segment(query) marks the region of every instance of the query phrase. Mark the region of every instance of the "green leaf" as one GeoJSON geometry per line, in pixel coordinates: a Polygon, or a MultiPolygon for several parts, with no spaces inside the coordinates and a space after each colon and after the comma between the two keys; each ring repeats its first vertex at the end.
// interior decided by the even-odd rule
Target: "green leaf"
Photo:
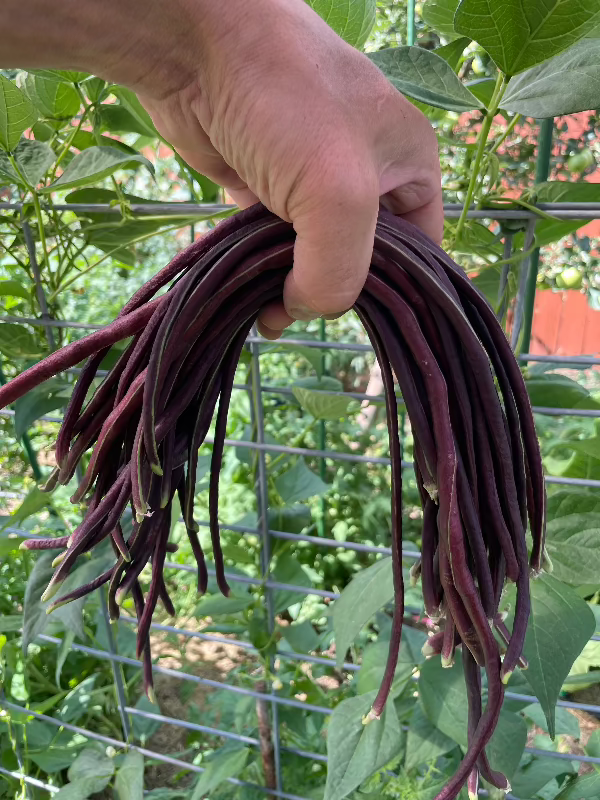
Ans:
{"type": "MultiPolygon", "coordinates": [[[[21,139],[14,150],[14,157],[21,171],[24,175],[29,185],[36,186],[52,165],[56,158],[55,154],[48,144],[41,141],[25,139],[21,139]]],[[[3,174],[10,181],[25,187],[25,183],[9,161],[7,154],[0,152],[0,178],[3,174]]]]}
{"type": "Polygon", "coordinates": [[[311,518],[310,508],[307,505],[297,504],[290,507],[280,507],[270,508],[268,512],[268,522],[270,530],[275,530],[295,533],[299,534],[306,527],[310,524],[311,518]]]}
{"type": "Polygon", "coordinates": [[[534,798],[540,790],[556,777],[566,773],[573,772],[573,765],[568,761],[561,759],[543,757],[533,759],[530,763],[518,770],[511,781],[512,791],[515,797],[534,798]]]}
{"type": "Polygon", "coordinates": [[[565,440],[564,443],[565,446],[596,459],[600,459],[600,435],[586,439],[578,440],[565,440]]]}
{"type": "MultiPolygon", "coordinates": [[[[564,707],[557,707],[555,711],[555,734],[559,735],[563,734],[571,736],[576,739],[580,739],[580,728],[578,718],[564,707]]],[[[534,703],[522,709],[521,713],[534,723],[536,726],[549,733],[546,719],[540,704],[534,703]]]]}
{"type": "MultiPolygon", "coordinates": [[[[568,538],[561,541],[547,539],[546,546],[553,565],[553,576],[562,582],[575,586],[580,586],[584,584],[597,584],[600,571],[600,523],[597,528],[574,532],[568,538]]],[[[570,518],[563,518],[566,524],[570,518]]]]}
{"type": "Polygon", "coordinates": [[[570,202],[596,202],[598,198],[598,188],[597,184],[585,182],[580,182],[574,183],[567,181],[549,181],[535,185],[535,193],[537,201],[541,203],[570,202]]]}
{"type": "Polygon", "coordinates": [[[41,357],[44,353],[43,348],[39,345],[34,337],[27,328],[22,325],[14,323],[2,323],[0,326],[0,353],[2,353],[10,358],[34,358],[41,357]]]}
{"type": "Polygon", "coordinates": [[[86,779],[95,779],[98,788],[92,790],[97,792],[102,791],[114,773],[114,764],[112,759],[107,756],[99,747],[86,747],[81,751],[68,769],[68,777],[71,782],[86,779]]]}
{"type": "Polygon", "coordinates": [[[59,717],[65,722],[73,723],[91,710],[91,692],[100,673],[95,673],[85,679],[66,695],[59,711],[59,717]]]}
{"type": "Polygon", "coordinates": [[[134,117],[145,132],[145,135],[154,138],[160,137],[150,116],[138,99],[134,92],[124,87],[116,86],[111,89],[112,94],[117,97],[119,101],[134,117]]]}
{"type": "Polygon", "coordinates": [[[51,379],[30,391],[14,403],[15,415],[14,421],[16,437],[21,438],[29,427],[42,416],[63,407],[67,404],[72,388],[73,387],[59,380],[51,379]]]}
{"type": "MultiPolygon", "coordinates": [[[[23,648],[26,653],[28,645],[43,632],[50,618],[46,612],[47,606],[56,599],[52,598],[47,602],[42,604],[41,597],[54,572],[51,563],[57,553],[54,551],[45,551],[38,557],[27,583],[25,594],[23,624],[23,648]]],[[[90,559],[85,559],[81,565],[71,573],[61,586],[59,595],[65,594],[87,583],[96,577],[107,568],[109,561],[105,555],[90,559]]],[[[86,597],[82,597],[52,612],[52,619],[60,621],[66,631],[74,631],[79,638],[85,639],[82,615],[86,597]]],[[[41,496],[47,499],[47,494],[41,496]]]]}
{"type": "Polygon", "coordinates": [[[333,622],[336,645],[336,660],[338,667],[342,665],[347,651],[358,634],[375,613],[393,598],[394,591],[393,586],[391,558],[384,558],[366,569],[359,572],[342,592],[339,598],[335,601],[333,611],[333,622]]]}
{"type": "Polygon", "coordinates": [[[100,783],[100,779],[92,778],[83,778],[77,780],[62,787],[53,797],[59,800],[86,800],[90,795],[102,790],[108,783],[111,778],[107,778],[100,789],[96,788],[100,783]]]}
{"type": "Polygon", "coordinates": [[[60,680],[63,666],[72,648],[75,637],[75,631],[66,631],[58,652],[55,673],[55,681],[57,686],[61,687],[60,680]]]}
{"type": "Polygon", "coordinates": [[[30,516],[37,513],[50,505],[49,496],[41,491],[35,486],[26,496],[20,505],[10,516],[0,520],[0,530],[10,526],[16,526],[30,516]]]}
{"type": "Polygon", "coordinates": [[[301,653],[309,653],[318,648],[320,642],[320,638],[309,620],[304,620],[303,622],[289,625],[285,627],[280,628],[281,633],[285,640],[293,651],[301,653]]]}
{"type": "MultiPolygon", "coordinates": [[[[433,52],[445,60],[450,65],[454,72],[457,72],[464,51],[471,41],[468,37],[460,37],[454,41],[440,47],[436,48],[433,52]]],[[[428,2],[425,7],[429,7],[430,3],[428,2]]]]}
{"type": "MultiPolygon", "coordinates": [[[[160,727],[162,723],[156,720],[137,715],[132,715],[132,724],[134,736],[144,745],[160,727]]],[[[142,694],[135,705],[136,709],[153,713],[160,713],[160,708],[149,700],[145,694],[142,694]]]]}
{"type": "Polygon", "coordinates": [[[139,118],[135,116],[124,106],[116,104],[102,104],[97,110],[102,130],[106,130],[116,134],[131,133],[136,133],[143,136],[148,135],[148,128],[139,118]]]}
{"type": "Polygon", "coordinates": [[[223,615],[229,615],[241,612],[254,603],[254,598],[248,593],[244,595],[225,597],[218,594],[203,597],[196,607],[194,613],[198,617],[213,617],[223,615]]]}
{"type": "Polygon", "coordinates": [[[142,754],[137,751],[130,750],[126,755],[122,764],[116,773],[115,784],[115,792],[117,800],[143,800],[144,792],[144,762],[142,754]]]}
{"type": "Polygon", "coordinates": [[[191,800],[200,800],[203,796],[207,795],[224,781],[237,775],[244,769],[250,752],[248,748],[233,749],[219,753],[207,763],[205,771],[200,775],[194,789],[191,800]]]}
{"type": "Polygon", "coordinates": [[[502,102],[502,107],[510,111],[537,118],[544,118],[564,115],[600,107],[600,40],[583,39],[559,55],[511,79],[502,102]],[[569,86],[569,91],[565,91],[565,86],[569,86]]]}
{"type": "Polygon", "coordinates": [[[37,69],[28,71],[31,73],[48,78],[62,81],[68,83],[80,83],[86,79],[89,75],[88,73],[80,71],[49,69],[37,69]]]}
{"type": "Polygon", "coordinates": [[[547,519],[550,521],[576,513],[600,513],[600,497],[596,492],[581,490],[570,490],[566,489],[553,494],[548,498],[547,509],[547,519]]]}
{"type": "Polygon", "coordinates": [[[330,485],[326,483],[315,473],[307,467],[304,458],[298,457],[295,463],[290,469],[278,476],[275,480],[275,487],[284,502],[290,505],[317,495],[321,495],[329,490],[330,485]]]}
{"type": "Polygon", "coordinates": [[[535,247],[543,247],[553,242],[558,241],[575,232],[588,223],[588,220],[557,220],[541,219],[536,223],[535,232],[535,247]]]}
{"type": "MultiPolygon", "coordinates": [[[[600,729],[596,729],[590,736],[584,748],[586,754],[595,758],[600,758],[600,729]]],[[[599,771],[599,765],[594,764],[595,769],[599,771]]]]}
{"type": "Polygon", "coordinates": [[[596,800],[600,794],[600,773],[593,774],[577,777],[574,781],[568,782],[561,792],[556,796],[555,800],[596,800]]]}
{"type": "Polygon", "coordinates": [[[136,169],[139,163],[145,166],[154,176],[154,168],[150,161],[141,155],[129,155],[113,147],[98,146],[88,148],[75,156],[61,176],[53,183],[39,190],[46,193],[54,191],[88,185],[111,175],[119,169],[136,169]]]}
{"type": "Polygon", "coordinates": [[[414,709],[408,728],[406,751],[405,769],[409,770],[435,761],[440,756],[457,747],[455,741],[445,735],[428,720],[419,703],[414,709]]]}
{"type": "Polygon", "coordinates": [[[556,374],[544,374],[531,376],[525,380],[532,406],[540,406],[562,408],[595,409],[600,408],[600,404],[594,400],[587,389],[575,381],[562,375],[556,374]]]}
{"type": "MultiPolygon", "coordinates": [[[[455,741],[465,750],[467,746],[467,723],[468,707],[466,690],[460,653],[456,653],[454,666],[450,668],[442,668],[440,658],[430,658],[422,665],[419,683],[419,692],[423,710],[430,722],[447,736],[455,741]]],[[[510,780],[517,768],[526,743],[527,729],[523,719],[514,713],[502,711],[495,731],[486,749],[493,768],[502,771],[510,780]]]]}
{"type": "MultiPolygon", "coordinates": [[[[312,585],[311,579],[297,559],[288,550],[282,554],[278,556],[276,565],[271,574],[274,580],[280,583],[285,583],[299,586],[309,589],[312,585]]],[[[296,591],[288,590],[276,590],[275,595],[275,613],[278,613],[293,605],[300,602],[304,599],[302,594],[296,591]]]]}
{"type": "Polygon", "coordinates": [[[375,24],[376,14],[376,0],[332,0],[305,0],[347,43],[358,48],[362,48],[375,24]]]}
{"type": "MultiPolygon", "coordinates": [[[[17,280],[0,280],[0,296],[5,296],[20,297],[26,300],[30,300],[30,294],[17,280]]],[[[2,154],[0,154],[0,159],[2,158],[2,154]]]]}
{"type": "Polygon", "coordinates": [[[491,0],[461,0],[454,18],[454,25],[457,32],[469,36],[481,45],[505,74],[511,76],[543,62],[571,46],[595,27],[600,20],[600,10],[595,0],[505,0],[501,4],[491,0]]]}
{"type": "Polygon", "coordinates": [[[442,35],[447,39],[455,39],[458,35],[454,26],[454,17],[460,0],[428,0],[423,4],[422,13],[422,17],[425,23],[434,30],[442,35]]]}
{"type": "Polygon", "coordinates": [[[292,385],[292,391],[302,408],[310,414],[316,419],[332,420],[341,418],[345,416],[352,399],[331,394],[329,395],[320,393],[326,388],[316,379],[314,387],[310,388],[296,385],[292,385]],[[322,391],[314,391],[318,389],[322,391]]]}
{"type": "Polygon", "coordinates": [[[11,152],[16,147],[23,132],[35,122],[38,115],[31,101],[24,92],[19,89],[15,83],[0,75],[0,148],[11,152]]]}
{"type": "Polygon", "coordinates": [[[444,59],[432,52],[416,46],[405,46],[387,49],[368,54],[369,58],[378,66],[394,86],[404,94],[429,105],[457,112],[483,108],[482,104],[460,81],[452,68],[444,59]]]}
{"type": "Polygon", "coordinates": [[[76,115],[80,108],[81,101],[77,92],[74,87],[63,81],[44,75],[29,73],[25,82],[26,89],[31,99],[44,117],[58,119],[70,119],[76,115]]]}
{"type": "Polygon", "coordinates": [[[15,550],[19,549],[20,544],[26,539],[11,532],[2,532],[0,535],[0,558],[5,558],[7,555],[15,550]]]}
{"type": "MultiPolygon", "coordinates": [[[[49,747],[38,752],[28,749],[28,755],[40,769],[50,774],[61,771],[69,767],[73,762],[76,752],[73,747],[49,747]]],[[[32,722],[27,722],[28,731],[32,722]]],[[[29,744],[29,733],[28,735],[28,746],[29,744]]]]}
{"type": "Polygon", "coordinates": [[[387,764],[402,750],[403,736],[393,704],[388,703],[380,720],[374,720],[364,726],[362,719],[369,712],[376,695],[376,690],[366,694],[344,700],[336,706],[330,718],[327,731],[328,766],[325,793],[325,800],[340,800],[348,795],[361,784],[364,780],[387,764]]]}
{"type": "Polygon", "coordinates": [[[575,660],[595,630],[595,618],[585,602],[571,589],[552,576],[542,575],[531,583],[531,613],[524,646],[524,655],[530,664],[524,675],[533,692],[540,702],[548,723],[548,731],[552,737],[555,732],[555,705],[564,682],[575,660]]]}
{"type": "MultiPolygon", "coordinates": [[[[388,655],[389,641],[381,640],[367,646],[363,653],[361,667],[356,678],[357,690],[359,694],[364,694],[378,689],[382,682],[388,655]]],[[[396,668],[392,692],[392,697],[396,696],[413,673],[414,665],[405,659],[399,660],[396,668]]]]}

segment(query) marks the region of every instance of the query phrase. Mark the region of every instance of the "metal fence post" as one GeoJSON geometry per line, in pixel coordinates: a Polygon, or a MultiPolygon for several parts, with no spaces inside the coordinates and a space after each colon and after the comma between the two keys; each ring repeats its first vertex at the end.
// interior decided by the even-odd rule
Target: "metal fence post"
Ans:
{"type": "MultiPolygon", "coordinates": [[[[257,453],[258,465],[258,480],[256,486],[258,518],[258,524],[262,542],[261,553],[261,565],[262,579],[266,583],[269,577],[271,554],[271,545],[269,529],[268,508],[268,491],[266,457],[264,449],[259,449],[257,453]]],[[[265,441],[264,418],[262,399],[260,367],[259,359],[260,355],[259,344],[255,342],[250,345],[252,357],[251,406],[256,433],[257,444],[264,445],[265,441]]],[[[276,702],[271,702],[272,736],[275,770],[276,788],[278,792],[282,792],[281,760],[280,749],[279,711],[276,702]]],[[[275,611],[273,590],[265,585],[265,595],[267,615],[268,632],[271,636],[275,629],[275,611]]],[[[269,656],[269,670],[272,674],[274,667],[274,658],[269,656]]],[[[256,336],[256,328],[252,327],[252,335],[256,336]]],[[[271,695],[276,692],[270,683],[271,695]]]]}
{"type": "MultiPolygon", "coordinates": [[[[130,741],[131,731],[130,720],[126,710],[127,704],[123,671],[123,666],[114,660],[110,660],[117,694],[117,701],[125,742],[130,741]]],[[[107,635],[108,651],[113,656],[117,655],[117,648],[109,616],[106,597],[104,589],[102,587],[97,590],[100,597],[101,609],[107,635]]]]}
{"type": "Polygon", "coordinates": [[[415,41],[415,0],[407,0],[407,45],[414,45],[415,41]]]}
{"type": "MultiPolygon", "coordinates": [[[[520,261],[519,284],[517,292],[511,336],[511,347],[516,351],[518,341],[522,326],[525,306],[528,301],[527,289],[529,280],[533,271],[532,266],[531,255],[526,256],[520,261]]],[[[532,217],[528,223],[525,234],[523,253],[527,253],[534,243],[536,219],[532,217]]]]}

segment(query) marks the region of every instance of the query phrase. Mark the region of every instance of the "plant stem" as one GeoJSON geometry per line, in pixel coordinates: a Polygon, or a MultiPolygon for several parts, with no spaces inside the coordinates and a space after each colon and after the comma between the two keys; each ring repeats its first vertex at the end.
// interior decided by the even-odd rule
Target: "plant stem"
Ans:
{"type": "Polygon", "coordinates": [[[492,147],[489,154],[494,154],[500,146],[507,138],[513,130],[517,122],[523,117],[518,113],[513,116],[508,125],[502,134],[492,147]]]}
{"type": "Polygon", "coordinates": [[[500,101],[507,85],[507,80],[503,73],[499,72],[497,77],[495,86],[488,110],[482,124],[478,137],[475,158],[471,168],[471,175],[466,195],[462,212],[457,224],[454,239],[454,247],[456,247],[465,224],[469,210],[475,194],[479,178],[479,173],[486,146],[489,133],[495,116],[498,110],[500,101]]]}

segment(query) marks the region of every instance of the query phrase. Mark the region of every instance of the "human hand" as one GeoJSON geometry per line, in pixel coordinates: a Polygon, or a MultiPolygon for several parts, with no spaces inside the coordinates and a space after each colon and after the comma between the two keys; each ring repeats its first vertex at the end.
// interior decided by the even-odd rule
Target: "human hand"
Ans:
{"type": "Polygon", "coordinates": [[[362,54],[345,43],[303,0],[255,0],[250,4],[236,0],[216,4],[211,0],[182,3],[190,17],[191,44],[184,42],[186,67],[153,83],[142,77],[135,89],[158,129],[192,167],[222,185],[242,208],[259,200],[282,219],[292,222],[297,234],[293,268],[286,279],[283,302],[270,304],[260,313],[259,328],[267,338],[275,338],[294,320],[338,315],[352,306],[364,283],[369,266],[380,199],[389,210],[413,222],[438,242],[443,230],[440,172],[435,134],[425,116],[388,83],[384,75],[362,54]]]}

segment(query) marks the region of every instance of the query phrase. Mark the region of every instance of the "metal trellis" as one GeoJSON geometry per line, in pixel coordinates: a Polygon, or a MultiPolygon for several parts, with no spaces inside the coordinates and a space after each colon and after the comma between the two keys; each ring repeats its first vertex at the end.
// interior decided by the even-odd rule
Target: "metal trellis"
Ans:
{"type": "MultiPolygon", "coordinates": [[[[275,530],[269,527],[266,453],[293,454],[335,461],[389,465],[389,459],[346,452],[272,444],[266,440],[262,399],[265,394],[290,394],[291,389],[262,383],[259,348],[270,343],[253,333],[247,338],[251,354],[251,383],[235,384],[236,389],[250,394],[255,440],[226,440],[226,446],[249,448],[255,454],[257,470],[256,485],[258,520],[257,526],[225,525],[221,528],[244,535],[253,533],[261,542],[261,576],[256,578],[227,572],[227,580],[263,588],[270,632],[275,625],[274,592],[278,590],[297,592],[300,599],[309,594],[335,601],[338,593],[276,581],[270,571],[272,542],[286,540],[341,551],[354,551],[385,556],[390,554],[390,548],[275,530]]],[[[102,594],[101,609],[107,626],[108,650],[73,642],[71,649],[111,663],[117,690],[117,700],[122,722],[123,738],[118,740],[0,699],[0,707],[17,711],[114,747],[130,746],[150,759],[200,773],[203,767],[133,744],[131,719],[136,716],[259,748],[258,738],[132,707],[127,698],[121,670],[124,666],[141,668],[140,661],[119,654],[108,621],[105,600],[102,594]]],[[[206,678],[156,664],[153,671],[177,679],[262,700],[270,706],[276,781],[275,789],[260,786],[234,778],[228,779],[231,784],[289,800],[308,800],[287,790],[282,781],[286,754],[326,763],[327,757],[323,754],[285,746],[280,735],[279,709],[289,707],[324,716],[331,714],[330,708],[295,698],[280,696],[270,680],[264,692],[206,678]]],[[[202,219],[208,215],[228,210],[230,206],[193,204],[133,204],[133,215],[160,214],[202,219]]],[[[35,280],[42,313],[41,318],[25,318],[6,315],[0,317],[0,323],[16,321],[44,327],[52,343],[52,328],[95,329],[103,326],[50,319],[41,283],[35,280]]],[[[250,654],[258,652],[250,642],[153,622],[152,630],[237,647],[250,654]]],[[[542,209],[562,219],[594,219],[600,217],[600,204],[541,204],[542,209]]],[[[322,341],[286,338],[280,344],[361,353],[373,352],[370,345],[358,342],[322,341]]],[[[280,648],[271,661],[270,672],[275,674],[278,664],[290,661],[335,668],[334,659],[312,653],[298,653],[280,648]]],[[[561,367],[577,366],[590,367],[600,365],[600,357],[596,355],[566,357],[525,354],[518,356],[522,362],[549,362],[561,367]]],[[[537,215],[528,211],[472,209],[469,216],[473,218],[526,220],[531,234],[537,215]]],[[[531,282],[531,261],[523,259],[517,304],[519,318],[529,320],[531,311],[527,306],[526,288],[531,282]]],[[[552,416],[580,416],[600,418],[600,411],[543,407],[534,407],[536,413],[552,416]]],[[[548,758],[561,758],[600,765],[600,757],[560,753],[527,747],[526,752],[548,758]]],[[[548,483],[600,488],[600,480],[550,477],[548,483]]],[[[57,788],[22,773],[0,768],[1,772],[53,793],[57,788]]],[[[119,210],[109,206],[68,204],[63,208],[70,211],[97,211],[118,215],[119,210]]],[[[558,706],[600,714],[600,706],[559,699],[558,706]]],[[[535,697],[507,691],[507,698],[528,703],[538,703],[535,697]]],[[[356,400],[382,400],[377,396],[355,392],[342,393],[356,400]]],[[[358,664],[344,663],[340,671],[349,676],[360,668],[358,664]]],[[[38,641],[60,646],[62,639],[42,634],[38,641]]],[[[182,571],[194,571],[194,567],[167,561],[165,566],[182,571]]],[[[445,209],[447,217],[457,217],[461,206],[447,205],[445,209]]],[[[403,558],[409,561],[419,557],[414,548],[402,551],[403,558]]],[[[20,210],[20,204],[0,202],[0,210],[20,210]]],[[[24,536],[33,536],[28,531],[8,528],[9,532],[24,536]]],[[[61,422],[59,415],[45,415],[40,419],[61,422]]],[[[121,619],[132,626],[137,623],[133,618],[123,615],[121,619]]],[[[0,414],[11,417],[14,411],[4,410],[0,414]]],[[[403,467],[412,468],[412,462],[403,462],[403,467]]],[[[511,254],[512,244],[507,243],[507,253],[511,254]]],[[[600,641],[600,635],[593,635],[592,640],[600,641]]],[[[420,609],[406,609],[418,614],[420,609]]]]}

